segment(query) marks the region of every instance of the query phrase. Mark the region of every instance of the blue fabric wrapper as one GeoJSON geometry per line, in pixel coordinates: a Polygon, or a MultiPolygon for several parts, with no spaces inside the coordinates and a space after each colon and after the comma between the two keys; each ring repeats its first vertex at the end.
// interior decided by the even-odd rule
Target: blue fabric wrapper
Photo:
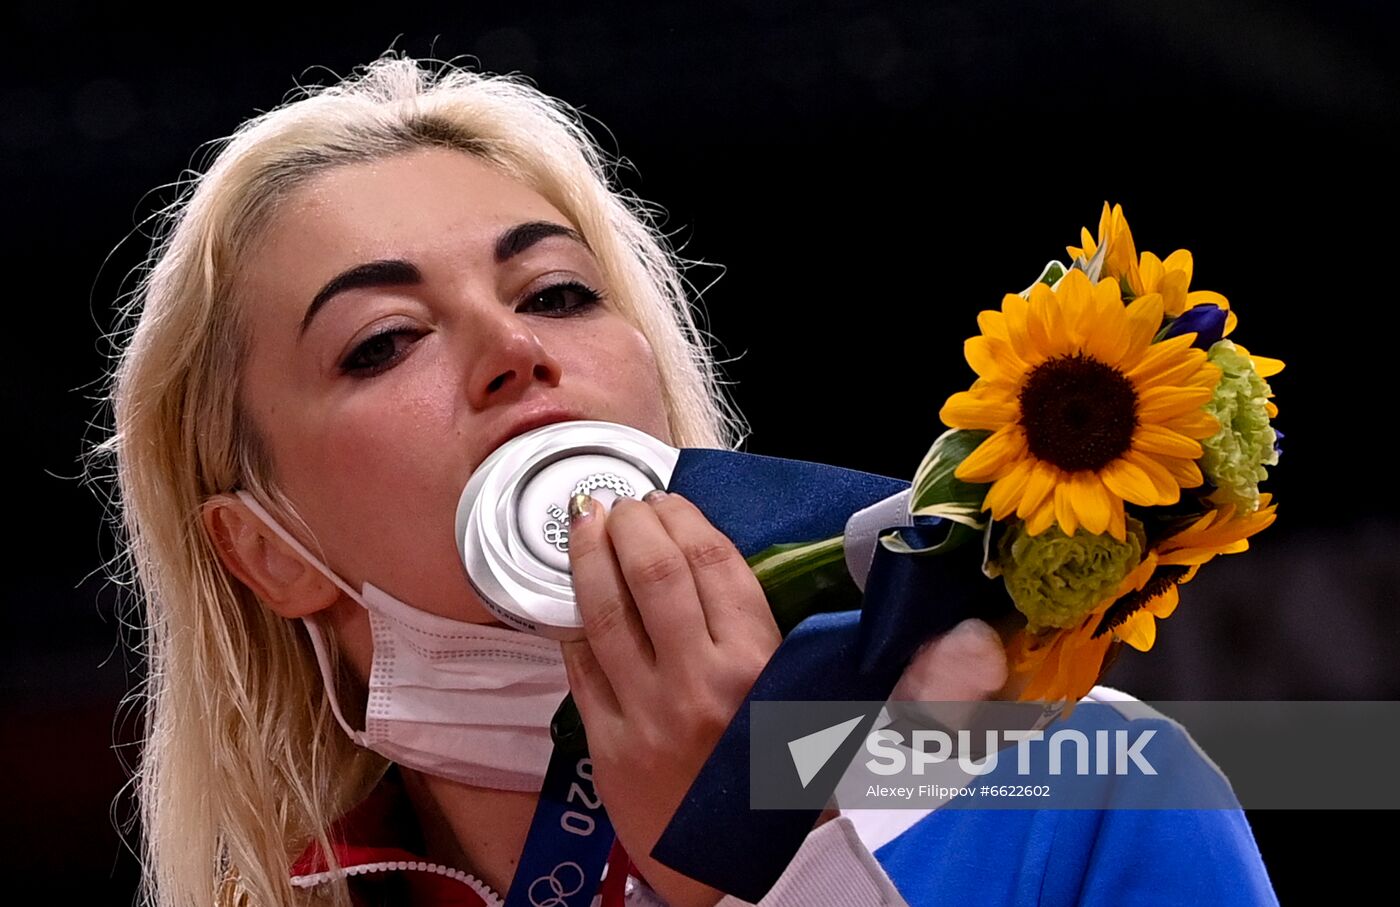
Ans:
{"type": "MultiPolygon", "coordinates": [[[[820,815],[820,810],[754,810],[750,808],[750,702],[776,700],[886,700],[915,650],[924,641],[971,616],[990,617],[1010,607],[1001,586],[981,574],[981,546],[971,543],[943,556],[900,555],[877,544],[861,610],[812,615],[796,626],[777,649],[701,770],[650,856],[701,883],[757,903],[779,878],[820,815]]],[[[723,451],[685,449],[668,488],[690,499],[748,557],[776,543],[817,540],[842,534],[850,514],[909,487],[908,482],[820,464],[723,451]]],[[[933,517],[899,530],[911,547],[930,547],[946,536],[948,525],[933,517]]],[[[872,711],[850,737],[862,739],[876,716],[872,711]]],[[[826,796],[833,792],[840,774],[825,772],[826,796]]]]}
{"type": "Polygon", "coordinates": [[[775,544],[813,541],[843,534],[849,515],[909,487],[910,482],[828,465],[732,451],[686,448],[681,451],[667,488],[695,504],[717,528],[724,532],[746,558],[775,544]]]}

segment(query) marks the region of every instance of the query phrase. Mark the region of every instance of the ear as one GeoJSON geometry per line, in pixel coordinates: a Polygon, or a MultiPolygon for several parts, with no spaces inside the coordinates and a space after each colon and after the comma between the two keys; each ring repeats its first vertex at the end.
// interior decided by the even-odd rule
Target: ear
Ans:
{"type": "Polygon", "coordinates": [[[344,594],[338,586],[290,547],[237,497],[220,494],[207,499],[201,509],[201,518],[205,529],[226,569],[252,590],[259,600],[278,615],[288,619],[304,617],[324,609],[335,603],[344,594]]]}

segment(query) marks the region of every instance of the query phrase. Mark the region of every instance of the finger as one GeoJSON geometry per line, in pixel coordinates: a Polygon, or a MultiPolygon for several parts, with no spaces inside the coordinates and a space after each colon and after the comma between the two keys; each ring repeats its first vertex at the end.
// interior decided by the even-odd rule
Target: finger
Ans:
{"type": "Polygon", "coordinates": [[[928,641],[915,652],[890,698],[898,700],[934,702],[985,700],[1002,688],[1007,681],[1008,667],[1003,641],[997,631],[984,621],[970,617],[950,630],[928,641]]]}
{"type": "Polygon", "coordinates": [[[687,560],[702,608],[709,635],[716,644],[757,639],[776,644],[782,639],[761,585],[752,570],[731,540],[715,527],[699,508],[681,495],[668,493],[650,501],[656,514],[687,560]]]}
{"type": "Polygon", "coordinates": [[[987,701],[1002,698],[1009,671],[1003,639],[992,626],[978,619],[967,619],[947,632],[928,641],[915,653],[887,703],[892,713],[916,724],[950,733],[970,729],[973,741],[982,739],[982,733],[990,729],[1004,730],[1033,728],[1041,716],[1041,709],[1026,709],[987,701]]]}
{"type": "Polygon", "coordinates": [[[618,500],[609,516],[607,527],[618,562],[647,633],[656,649],[658,663],[672,668],[693,662],[699,647],[711,645],[702,607],[685,554],[671,537],[651,504],[628,498],[618,500]]]}
{"type": "Polygon", "coordinates": [[[568,682],[581,716],[586,727],[591,723],[596,727],[600,722],[622,715],[621,707],[608,676],[597,660],[587,640],[561,642],[568,682]]]}
{"type": "Polygon", "coordinates": [[[620,702],[627,707],[634,686],[621,681],[636,672],[639,664],[648,665],[654,662],[655,654],[617,561],[606,527],[614,515],[604,511],[601,504],[587,495],[581,495],[570,501],[570,528],[569,555],[573,585],[586,636],[595,659],[610,680],[620,702]]]}

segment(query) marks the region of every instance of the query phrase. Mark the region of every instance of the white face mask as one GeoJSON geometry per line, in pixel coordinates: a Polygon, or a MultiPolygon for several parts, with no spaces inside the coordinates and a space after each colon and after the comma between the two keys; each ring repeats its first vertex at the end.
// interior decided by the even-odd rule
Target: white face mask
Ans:
{"type": "Polygon", "coordinates": [[[414,608],[367,582],[359,594],[281,526],[251,494],[240,489],[236,495],[279,536],[368,611],[373,637],[373,655],[364,730],[353,729],[342,714],[330,669],[329,642],[314,615],[304,619],[317,656],[323,682],[336,719],[356,743],[406,767],[475,786],[507,790],[540,791],[552,751],[550,720],[569,689],[560,643],[515,630],[449,619],[414,608]]]}

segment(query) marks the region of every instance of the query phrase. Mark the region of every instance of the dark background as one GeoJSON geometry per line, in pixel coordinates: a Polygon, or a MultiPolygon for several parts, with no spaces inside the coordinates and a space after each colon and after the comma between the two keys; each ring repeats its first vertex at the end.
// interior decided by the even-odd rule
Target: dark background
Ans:
{"type": "MultiPolygon", "coordinates": [[[[1106,681],[1146,699],[1397,699],[1399,532],[1390,443],[1397,135],[1396,17],[1387,2],[1105,2],[917,4],[826,2],[710,3],[535,5],[522,14],[484,12],[474,3],[435,16],[239,6],[182,11],[181,20],[38,1],[17,4],[11,14],[0,100],[8,325],[17,367],[0,386],[6,408],[12,518],[0,650],[8,880],[41,879],[48,900],[127,904],[137,871],[115,828],[131,815],[120,792],[138,721],[117,703],[136,680],[125,591],[102,569],[114,546],[102,523],[104,487],[85,487],[79,453],[102,437],[100,395],[115,304],[147,248],[135,225],[172,196],[164,187],[201,162],[201,145],[280,101],[294,85],[324,82],[395,47],[416,56],[475,56],[485,70],[526,72],[546,91],[582,108],[607,149],[630,160],[622,183],[669,212],[664,225],[687,258],[714,263],[691,271],[737,401],[753,427],[745,449],[909,477],[934,435],[941,399],[972,382],[960,350],[979,310],[1024,287],[1096,218],[1104,199],[1123,204],[1140,249],[1194,251],[1197,287],[1222,291],[1242,318],[1237,339],[1289,365],[1275,380],[1285,455],[1270,481],[1280,515],[1246,557],[1217,559],[1189,588],[1149,656],[1125,655],[1106,681]]],[[[1252,811],[1249,816],[1281,896],[1366,862],[1357,814],[1252,811]]]]}

